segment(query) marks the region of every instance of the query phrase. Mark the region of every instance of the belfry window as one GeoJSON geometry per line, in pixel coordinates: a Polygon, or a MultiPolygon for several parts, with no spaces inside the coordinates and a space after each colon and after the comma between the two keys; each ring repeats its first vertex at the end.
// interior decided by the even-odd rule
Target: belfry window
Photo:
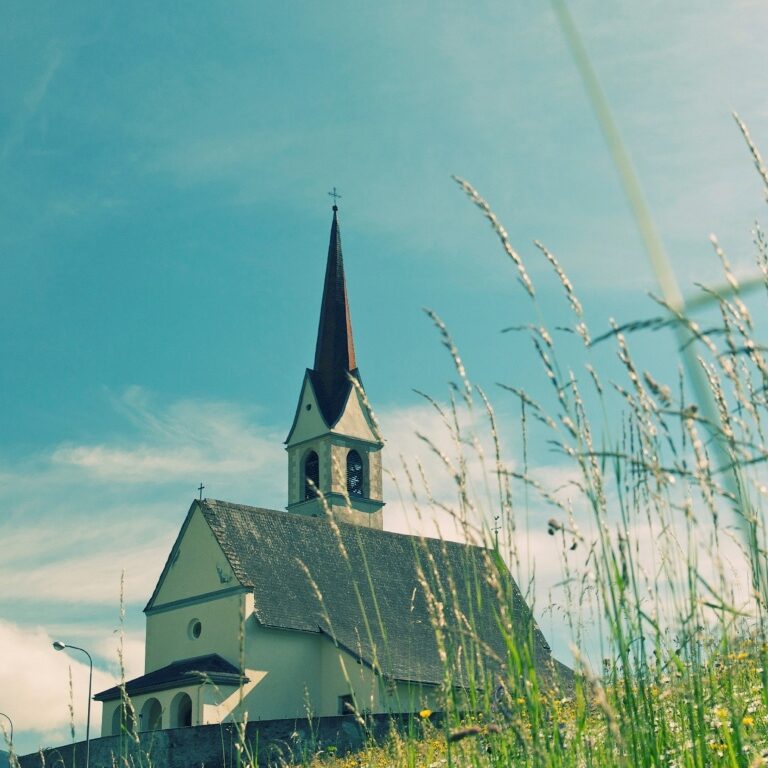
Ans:
{"type": "Polygon", "coordinates": [[[310,451],[305,458],[304,463],[304,498],[309,499],[316,498],[318,494],[317,490],[319,486],[319,459],[316,451],[310,451]]]}
{"type": "Polygon", "coordinates": [[[357,451],[351,450],[347,455],[347,489],[350,496],[364,496],[364,475],[362,459],[357,451]]]}

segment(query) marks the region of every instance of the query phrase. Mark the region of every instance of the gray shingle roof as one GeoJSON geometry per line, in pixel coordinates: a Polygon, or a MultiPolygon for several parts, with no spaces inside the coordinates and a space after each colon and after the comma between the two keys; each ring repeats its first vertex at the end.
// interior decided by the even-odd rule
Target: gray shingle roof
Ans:
{"type": "MultiPolygon", "coordinates": [[[[202,656],[180,660],[125,683],[125,690],[129,696],[207,681],[220,685],[236,686],[249,680],[242,676],[237,668],[217,654],[209,654],[202,656]]],[[[96,701],[108,701],[120,698],[121,691],[118,685],[94,695],[96,701]]]]}
{"type": "Polygon", "coordinates": [[[549,647],[533,620],[521,593],[505,568],[500,575],[486,549],[441,540],[415,537],[347,524],[334,525],[327,520],[207,499],[197,502],[242,585],[253,588],[256,618],[263,626],[310,632],[323,632],[367,664],[391,678],[438,684],[444,679],[444,665],[441,661],[427,595],[434,594],[433,612],[443,610],[450,646],[463,640],[463,652],[496,664],[506,659],[505,641],[499,626],[500,599],[490,580],[507,584],[507,608],[517,631],[532,631],[536,658],[542,666],[551,660],[549,647]]]}

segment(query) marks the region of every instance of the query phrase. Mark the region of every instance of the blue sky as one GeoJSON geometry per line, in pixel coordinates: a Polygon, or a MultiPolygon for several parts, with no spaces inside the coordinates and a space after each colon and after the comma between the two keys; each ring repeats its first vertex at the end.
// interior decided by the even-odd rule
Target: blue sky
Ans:
{"type": "MultiPolygon", "coordinates": [[[[5,654],[0,663],[0,709],[15,717],[20,751],[67,739],[66,661],[46,645],[55,634],[93,649],[103,684],[113,675],[120,571],[126,572],[126,657],[131,675],[141,673],[142,608],[199,482],[214,497],[280,508],[285,502],[283,443],[305,369],[312,359],[330,218],[329,188],[339,187],[342,233],[358,359],[368,393],[384,424],[391,461],[424,451],[411,432],[437,425],[412,388],[444,398],[452,367],[421,307],[432,307],[448,323],[472,377],[491,391],[499,380],[537,392],[543,379],[525,338],[499,329],[528,322],[567,323],[568,307],[549,268],[531,243],[537,237],[556,253],[576,286],[593,331],[656,313],[646,297],[654,282],[599,130],[551,9],[546,3],[354,3],[116,4],[11,2],[0,35],[0,61],[6,75],[0,94],[0,481],[2,556],[0,563],[0,630],[5,654]],[[528,302],[487,224],[450,179],[452,173],[471,180],[502,218],[538,287],[537,308],[528,302]]],[[[768,14],[762,2],[614,3],[580,0],[570,5],[625,139],[682,286],[721,279],[707,236],[716,232],[740,275],[752,274],[751,227],[766,209],[761,186],[730,113],[738,110],[758,143],[768,148],[768,79],[764,35],[768,14]]],[[[494,392],[511,456],[519,445],[513,403],[494,392]]],[[[638,353],[656,361],[673,351],[668,339],[637,341],[638,353]]],[[[419,527],[392,499],[388,527],[419,527]]],[[[597,349],[594,363],[610,368],[613,352],[597,349]]],[[[544,469],[556,462],[542,447],[534,454],[544,469]]],[[[76,685],[82,685],[82,666],[73,666],[76,685]]],[[[557,578],[539,567],[538,579],[557,578]]]]}

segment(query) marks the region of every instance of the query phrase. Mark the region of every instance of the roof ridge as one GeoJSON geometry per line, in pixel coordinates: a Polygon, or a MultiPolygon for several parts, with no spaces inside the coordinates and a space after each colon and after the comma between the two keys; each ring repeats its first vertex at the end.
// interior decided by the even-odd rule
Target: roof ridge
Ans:
{"type": "MultiPolygon", "coordinates": [[[[229,510],[248,513],[271,514],[282,516],[290,516],[293,521],[308,525],[325,526],[331,524],[327,517],[316,517],[286,510],[277,510],[269,508],[252,506],[239,503],[206,498],[200,502],[203,507],[203,512],[209,511],[215,514],[216,510],[213,505],[229,510]]],[[[427,536],[420,534],[412,534],[381,529],[370,528],[336,519],[335,523],[341,530],[368,531],[365,535],[399,537],[429,542],[433,541],[452,546],[482,550],[489,549],[481,545],[468,542],[456,541],[435,536],[427,536]]]]}

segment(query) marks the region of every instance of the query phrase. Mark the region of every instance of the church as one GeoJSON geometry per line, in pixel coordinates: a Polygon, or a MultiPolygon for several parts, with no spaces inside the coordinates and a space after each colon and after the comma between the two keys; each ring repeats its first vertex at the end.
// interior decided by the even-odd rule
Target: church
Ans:
{"type": "Polygon", "coordinates": [[[272,510],[212,499],[193,501],[146,608],[145,674],[94,696],[103,705],[102,736],[118,735],[126,729],[144,731],[230,722],[389,713],[398,714],[441,709],[446,689],[476,687],[490,675],[508,674],[511,642],[525,642],[534,669],[561,671],[510,574],[492,549],[384,531],[381,439],[371,413],[355,357],[337,210],[334,204],[314,363],[304,375],[296,412],[285,443],[288,459],[286,510],[272,510]]]}

